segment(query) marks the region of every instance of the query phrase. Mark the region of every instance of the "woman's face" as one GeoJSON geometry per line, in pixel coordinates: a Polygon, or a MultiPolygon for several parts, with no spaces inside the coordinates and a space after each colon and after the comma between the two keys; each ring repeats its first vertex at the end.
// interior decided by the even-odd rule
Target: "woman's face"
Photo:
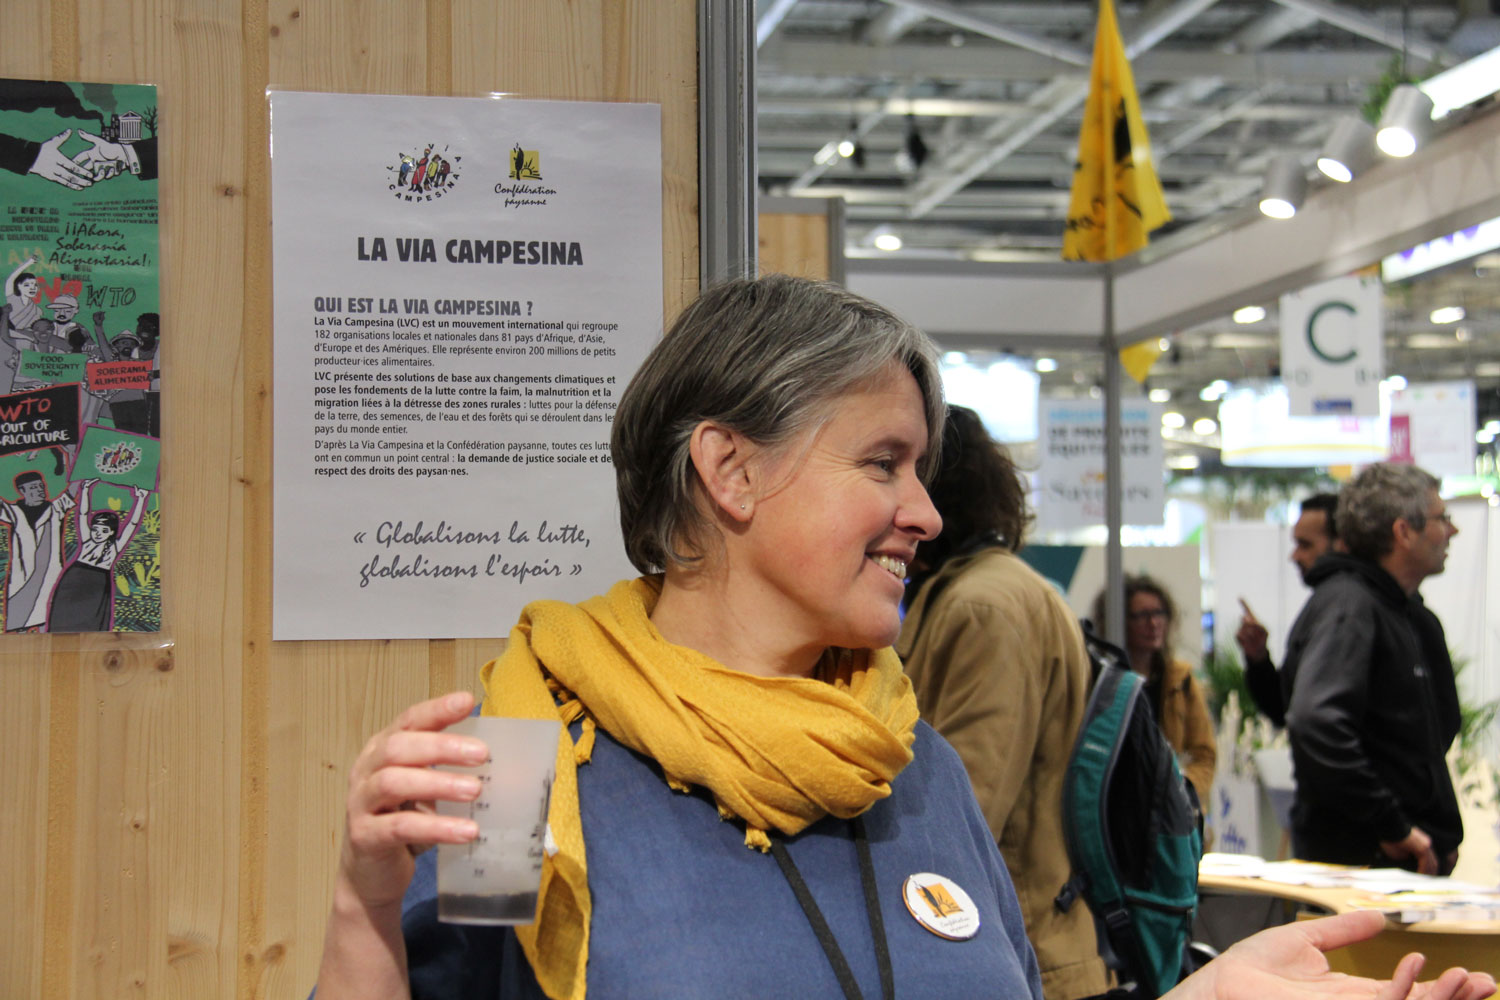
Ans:
{"type": "Polygon", "coordinates": [[[1127,611],[1127,650],[1132,653],[1142,653],[1159,652],[1164,648],[1169,621],[1165,607],[1159,596],[1148,592],[1137,592],[1131,597],[1127,611]]]}
{"type": "Polygon", "coordinates": [[[29,301],[34,301],[37,295],[39,286],[36,279],[28,277],[19,283],[19,293],[24,300],[29,301]]]}
{"type": "Polygon", "coordinates": [[[107,523],[102,521],[93,523],[90,527],[90,535],[93,541],[98,542],[103,542],[107,541],[113,537],[114,533],[107,523]]]}
{"type": "Polygon", "coordinates": [[[903,581],[919,541],[936,536],[942,523],[918,477],[917,464],[927,448],[928,430],[921,393],[910,373],[892,364],[882,378],[839,399],[825,423],[774,454],[751,460],[762,485],[729,570],[749,583],[744,591],[754,603],[745,610],[799,648],[876,648],[890,645],[899,633],[903,581]]]}

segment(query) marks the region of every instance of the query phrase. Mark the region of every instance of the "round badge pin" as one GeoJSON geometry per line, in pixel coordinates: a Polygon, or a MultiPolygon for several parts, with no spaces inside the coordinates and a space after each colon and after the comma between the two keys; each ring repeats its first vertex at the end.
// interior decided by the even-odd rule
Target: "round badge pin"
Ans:
{"type": "Polygon", "coordinates": [[[951,940],[964,940],[974,937],[980,926],[980,915],[977,907],[969,895],[952,880],[938,874],[924,872],[909,875],[903,885],[903,898],[908,911],[927,930],[940,937],[951,940]]]}

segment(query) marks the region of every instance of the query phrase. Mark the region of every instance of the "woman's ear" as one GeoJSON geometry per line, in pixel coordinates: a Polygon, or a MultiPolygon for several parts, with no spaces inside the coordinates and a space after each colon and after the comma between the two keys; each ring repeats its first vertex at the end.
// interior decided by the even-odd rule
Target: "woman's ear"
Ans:
{"type": "Polygon", "coordinates": [[[750,459],[758,449],[742,435],[728,428],[710,421],[703,421],[696,426],[690,438],[690,455],[706,495],[721,514],[735,521],[744,522],[749,520],[754,506],[751,478],[750,459]]]}

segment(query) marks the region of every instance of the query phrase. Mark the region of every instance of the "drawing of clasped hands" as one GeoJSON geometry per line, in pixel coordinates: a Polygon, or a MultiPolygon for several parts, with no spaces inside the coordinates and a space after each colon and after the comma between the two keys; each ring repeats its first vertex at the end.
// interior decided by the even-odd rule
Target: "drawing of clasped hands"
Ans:
{"type": "Polygon", "coordinates": [[[83,190],[95,182],[111,178],[126,171],[139,175],[141,168],[138,155],[128,145],[105,140],[82,129],[78,129],[78,136],[89,143],[89,148],[71,157],[62,151],[62,147],[72,137],[74,129],[68,128],[40,144],[38,153],[28,172],[74,190],[83,190]]]}
{"type": "Polygon", "coordinates": [[[110,179],[124,172],[139,175],[141,171],[141,163],[138,155],[130,144],[109,141],[79,128],[78,136],[90,143],[90,147],[72,157],[72,163],[90,176],[91,182],[110,179]]]}

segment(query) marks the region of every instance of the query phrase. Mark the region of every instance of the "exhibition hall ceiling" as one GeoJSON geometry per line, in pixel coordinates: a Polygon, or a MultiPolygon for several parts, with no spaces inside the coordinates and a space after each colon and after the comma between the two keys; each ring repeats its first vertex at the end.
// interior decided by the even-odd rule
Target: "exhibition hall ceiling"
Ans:
{"type": "MultiPolygon", "coordinates": [[[[891,233],[901,240],[900,256],[943,259],[1057,260],[1093,46],[1096,1],[978,2],[971,0],[758,0],[757,147],[761,191],[782,196],[840,196],[845,200],[849,256],[883,256],[876,238],[891,233]],[[847,138],[860,145],[860,156],[841,157],[833,148],[847,138]]],[[[1269,158],[1281,152],[1298,153],[1309,163],[1339,117],[1356,113],[1403,64],[1417,79],[1500,45],[1500,13],[1494,0],[1396,3],[1377,0],[1164,0],[1141,3],[1117,0],[1116,7],[1173,221],[1157,237],[1255,205],[1269,158]]],[[[1489,391],[1500,388],[1500,260],[1495,254],[1392,288],[1387,301],[1388,369],[1413,381],[1473,377],[1489,391]],[[1467,313],[1458,323],[1433,323],[1432,309],[1459,304],[1467,313]]],[[[1268,318],[1246,326],[1224,319],[1174,335],[1171,355],[1159,362],[1152,381],[1185,401],[1211,380],[1274,374],[1277,354],[1275,302],[1267,302],[1268,318]]],[[[1500,412],[1500,392],[1488,409],[1500,412]]]]}

